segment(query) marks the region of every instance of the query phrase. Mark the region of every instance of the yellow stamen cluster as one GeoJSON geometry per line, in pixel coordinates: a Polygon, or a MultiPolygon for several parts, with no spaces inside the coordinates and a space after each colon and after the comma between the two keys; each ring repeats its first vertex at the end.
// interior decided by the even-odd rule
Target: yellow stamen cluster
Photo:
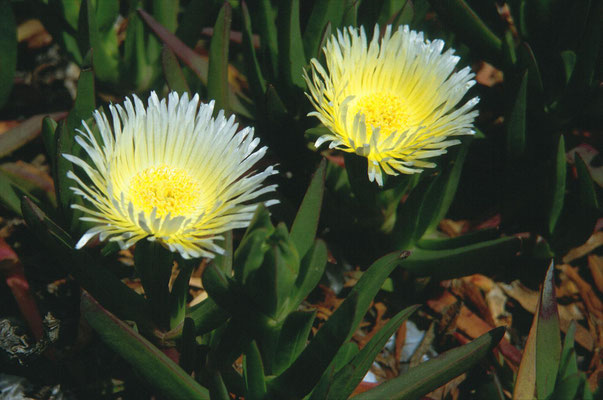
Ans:
{"type": "Polygon", "coordinates": [[[130,182],[129,196],[134,206],[147,212],[151,212],[155,208],[157,209],[156,214],[159,218],[171,213],[172,216],[187,215],[193,212],[199,207],[199,199],[201,192],[198,185],[184,169],[165,165],[147,168],[134,176],[130,182]]]}
{"type": "Polygon", "coordinates": [[[444,51],[445,43],[441,40],[426,40],[423,33],[410,30],[408,26],[393,27],[389,24],[383,31],[376,25],[372,37],[368,38],[364,29],[351,27],[339,31],[328,39],[323,49],[325,61],[324,66],[316,59],[311,59],[311,66],[304,76],[308,86],[308,96],[315,109],[307,115],[316,116],[329,131],[318,138],[315,143],[316,148],[328,142],[330,147],[367,158],[367,177],[382,187],[384,174],[390,175],[419,173],[425,168],[432,168],[437,165],[428,159],[444,154],[447,148],[461,142],[453,136],[473,134],[473,121],[479,112],[474,109],[480,99],[476,97],[462,104],[467,91],[475,84],[470,67],[455,70],[460,59],[451,48],[444,51]]]}
{"type": "Polygon", "coordinates": [[[357,101],[356,106],[359,112],[364,115],[367,128],[380,128],[382,133],[389,134],[395,131],[399,132],[403,132],[408,124],[408,116],[405,112],[405,106],[403,100],[398,96],[394,94],[381,92],[361,96],[357,101]]]}
{"type": "Polygon", "coordinates": [[[74,181],[73,192],[85,201],[72,204],[72,208],[82,211],[81,220],[92,224],[75,245],[79,250],[94,237],[115,242],[124,250],[143,239],[156,240],[173,252],[177,252],[184,258],[212,257],[225,251],[216,242],[224,239],[225,232],[248,226],[259,203],[269,206],[279,202],[273,199],[258,200],[259,197],[275,190],[276,185],[264,185],[265,179],[278,172],[271,166],[258,170],[251,169],[266,155],[267,147],[259,147],[260,140],[254,137],[252,128],[239,129],[234,117],[226,118],[223,111],[219,110],[214,118],[214,102],[202,103],[198,95],[170,93],[166,99],[160,99],[153,91],[146,105],[135,95],[125,99],[123,104],[109,105],[110,118],[100,110],[93,112],[98,135],[83,122],[83,130],[77,130],[75,141],[80,147],[78,155],[62,154],[78,168],[67,172],[67,177],[74,181]]]}

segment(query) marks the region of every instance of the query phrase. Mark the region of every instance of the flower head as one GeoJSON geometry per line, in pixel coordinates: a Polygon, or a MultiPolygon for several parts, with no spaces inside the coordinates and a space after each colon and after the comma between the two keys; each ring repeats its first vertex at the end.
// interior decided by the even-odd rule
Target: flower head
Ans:
{"type": "MultiPolygon", "coordinates": [[[[86,174],[67,173],[77,184],[72,190],[87,201],[87,206],[72,205],[86,214],[81,219],[96,224],[83,235],[75,247],[80,248],[98,234],[102,240],[116,241],[124,250],[141,239],[158,240],[172,251],[177,251],[184,257],[211,257],[224,251],[215,243],[221,233],[248,225],[257,206],[252,201],[262,194],[273,191],[277,185],[262,186],[264,179],[277,172],[271,165],[262,172],[248,172],[264,155],[267,147],[258,148],[259,139],[253,137],[253,128],[245,128],[238,132],[234,117],[226,119],[222,110],[213,118],[214,101],[201,105],[196,94],[191,100],[186,93],[181,97],[174,93],[162,101],[152,92],[146,108],[140,99],[134,95],[122,105],[109,105],[112,123],[102,111],[95,111],[94,116],[98,131],[98,136],[83,122],[84,130],[78,130],[75,140],[87,154],[89,161],[69,154],[63,155],[86,174]]],[[[275,204],[277,200],[268,200],[265,205],[275,204]]]]}
{"type": "Polygon", "coordinates": [[[436,164],[423,160],[445,153],[447,147],[460,143],[449,136],[472,134],[473,121],[478,113],[473,109],[480,99],[474,98],[458,108],[455,107],[475,82],[469,67],[453,72],[459,59],[451,48],[443,53],[444,42],[440,40],[429,41],[424,39],[423,33],[409,30],[408,26],[401,26],[392,35],[392,26],[388,25],[382,38],[379,38],[379,26],[375,28],[370,44],[363,28],[348,28],[330,37],[324,49],[327,70],[314,58],[311,62],[311,78],[306,71],[305,77],[310,92],[308,96],[317,111],[308,113],[317,117],[331,132],[316,140],[315,147],[330,140],[330,147],[367,157],[369,179],[383,185],[382,171],[390,175],[417,173],[436,164]]]}

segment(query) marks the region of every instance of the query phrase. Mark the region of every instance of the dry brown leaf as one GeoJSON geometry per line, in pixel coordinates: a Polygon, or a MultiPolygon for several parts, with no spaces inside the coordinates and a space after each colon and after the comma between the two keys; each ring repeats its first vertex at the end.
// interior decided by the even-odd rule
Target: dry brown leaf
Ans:
{"type": "Polygon", "coordinates": [[[432,322],[426,331],[418,346],[415,351],[412,355],[409,361],[409,367],[412,368],[422,362],[424,356],[428,351],[435,339],[436,335],[436,329],[435,331],[436,323],[432,322]]]}
{"type": "MultiPolygon", "coordinates": [[[[400,360],[402,355],[402,350],[404,346],[406,339],[407,330],[406,321],[404,321],[398,329],[396,333],[395,341],[394,360],[400,360]]],[[[400,372],[398,368],[396,368],[397,372],[400,372]]]]}
{"type": "Polygon", "coordinates": [[[461,383],[465,380],[467,375],[465,373],[453,379],[444,385],[433,391],[426,396],[426,398],[433,399],[438,399],[457,400],[460,394],[458,388],[461,383]]]}
{"type": "Polygon", "coordinates": [[[0,121],[0,134],[1,134],[11,129],[20,124],[20,122],[16,120],[10,120],[6,121],[0,121]]]}
{"type": "Polygon", "coordinates": [[[189,303],[189,307],[192,307],[200,303],[204,300],[208,298],[208,295],[206,291],[199,291],[199,294],[195,296],[191,302],[189,303]]]}
{"type": "Polygon", "coordinates": [[[468,221],[456,221],[448,219],[443,219],[439,224],[439,229],[451,237],[455,237],[461,235],[462,233],[468,225],[468,221]]]}
{"type": "Polygon", "coordinates": [[[466,281],[470,282],[486,293],[496,287],[496,283],[488,277],[480,274],[475,274],[462,278],[462,279],[466,281]]]}
{"type": "Polygon", "coordinates": [[[390,319],[385,320],[381,319],[387,310],[386,304],[379,302],[373,305],[376,311],[376,319],[371,330],[361,337],[353,336],[357,341],[359,348],[362,349],[370,340],[390,319]]]}
{"type": "Polygon", "coordinates": [[[598,247],[603,245],[603,231],[598,231],[589,238],[586,243],[571,250],[563,257],[563,262],[567,264],[571,262],[588,254],[598,247]]]}
{"type": "MultiPolygon", "coordinates": [[[[526,310],[533,314],[536,312],[539,295],[538,291],[533,291],[524,287],[519,281],[513,281],[510,285],[501,283],[500,285],[507,295],[519,302],[520,305],[526,310]]],[[[576,328],[575,339],[581,346],[590,351],[592,351],[594,347],[594,341],[592,336],[589,331],[580,324],[576,324],[576,328]]],[[[563,305],[558,305],[558,309],[560,317],[560,327],[563,332],[567,332],[571,321],[575,312],[576,311],[569,311],[572,309],[567,306],[563,305]]]]}
{"type": "Polygon", "coordinates": [[[453,283],[451,289],[457,296],[463,299],[465,303],[471,304],[478,312],[480,317],[493,326],[497,326],[493,318],[487,303],[479,288],[471,282],[463,279],[452,280],[453,283]]]}
{"type": "Polygon", "coordinates": [[[491,87],[497,85],[503,81],[503,73],[499,70],[490,64],[486,62],[482,62],[480,66],[477,71],[475,79],[479,83],[485,86],[491,87]]]}
{"type": "Polygon", "coordinates": [[[593,254],[588,255],[588,266],[594,281],[595,285],[600,293],[603,293],[603,257],[593,254]]]}
{"type": "Polygon", "coordinates": [[[486,293],[486,300],[495,324],[497,326],[503,326],[510,327],[512,324],[512,314],[506,311],[506,304],[508,299],[507,297],[499,286],[496,286],[486,293]]]}
{"type": "Polygon", "coordinates": [[[559,267],[577,286],[581,296],[589,312],[595,316],[597,320],[603,322],[603,304],[596,294],[593,290],[591,285],[582,279],[578,272],[577,268],[573,267],[568,264],[564,264],[559,267]]]}
{"type": "MultiPolygon", "coordinates": [[[[499,285],[508,296],[519,302],[522,307],[531,313],[535,312],[539,296],[539,292],[535,290],[532,290],[526,287],[519,281],[514,281],[509,284],[500,283],[499,285]]],[[[568,321],[575,320],[582,320],[584,317],[577,308],[572,305],[558,305],[558,310],[560,318],[568,321]]]]}
{"type": "MultiPolygon", "coordinates": [[[[488,332],[494,327],[473,313],[467,307],[462,306],[456,323],[459,330],[471,338],[474,339],[488,332]]],[[[431,299],[427,301],[427,305],[436,312],[441,313],[448,307],[458,301],[454,295],[445,290],[439,298],[431,299]]],[[[501,352],[513,365],[518,366],[521,359],[521,352],[516,348],[504,337],[498,346],[501,352]]]]}

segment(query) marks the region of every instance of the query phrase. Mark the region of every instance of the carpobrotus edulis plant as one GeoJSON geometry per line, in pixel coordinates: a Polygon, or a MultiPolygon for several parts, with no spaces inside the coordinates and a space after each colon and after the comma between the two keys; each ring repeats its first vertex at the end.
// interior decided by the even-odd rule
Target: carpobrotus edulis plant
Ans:
{"type": "MultiPolygon", "coordinates": [[[[70,170],[67,175],[78,184],[71,189],[87,201],[86,205],[72,205],[86,214],[81,219],[96,224],[83,235],[75,247],[80,248],[98,234],[101,240],[116,241],[123,250],[146,237],[150,240],[158,240],[172,251],[180,253],[183,258],[212,257],[223,250],[215,243],[223,233],[236,228],[246,227],[251,219],[258,203],[253,201],[263,194],[274,190],[276,185],[263,185],[263,180],[277,172],[271,165],[261,172],[248,172],[266,153],[267,147],[258,148],[259,139],[253,137],[253,129],[248,127],[237,132],[238,126],[233,116],[227,119],[222,110],[213,118],[214,102],[201,105],[197,94],[191,100],[186,92],[181,98],[173,91],[166,100],[160,100],[154,92],[149,98],[147,108],[135,94],[122,105],[109,105],[112,123],[102,111],[95,111],[94,116],[99,134],[99,141],[85,122],[75,139],[87,155],[88,161],[67,153],[63,156],[84,171],[86,179],[70,170]]],[[[263,202],[267,206],[274,204],[276,199],[263,202]]]]}
{"type": "Polygon", "coordinates": [[[445,153],[446,148],[460,142],[450,136],[473,134],[473,122],[478,113],[474,108],[480,99],[474,98],[457,108],[456,106],[475,83],[474,76],[469,67],[453,72],[459,60],[452,48],[442,53],[445,43],[441,40],[428,41],[424,39],[423,33],[410,30],[407,26],[401,26],[392,34],[392,26],[388,24],[381,39],[379,27],[375,27],[372,39],[368,42],[364,28],[346,28],[331,37],[324,48],[326,69],[315,59],[311,60],[311,77],[306,73],[310,99],[316,110],[309,114],[317,117],[331,132],[316,140],[315,147],[329,141],[331,147],[368,158],[368,179],[383,185],[382,171],[389,175],[417,173],[436,164],[425,159],[445,153]]]}

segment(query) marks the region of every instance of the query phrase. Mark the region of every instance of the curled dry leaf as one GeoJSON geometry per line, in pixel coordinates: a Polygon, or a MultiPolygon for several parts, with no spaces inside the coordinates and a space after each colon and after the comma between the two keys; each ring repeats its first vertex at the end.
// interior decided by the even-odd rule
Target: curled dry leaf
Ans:
{"type": "Polygon", "coordinates": [[[603,244],[603,231],[598,231],[589,238],[586,243],[571,250],[563,257],[563,263],[569,263],[590,253],[595,249],[603,244]]]}
{"type": "Polygon", "coordinates": [[[588,257],[588,265],[594,281],[595,285],[599,292],[603,294],[603,257],[591,253],[588,257]]]}
{"type": "MultiPolygon", "coordinates": [[[[531,313],[535,313],[537,308],[539,294],[538,291],[533,291],[525,287],[519,282],[515,281],[510,284],[500,284],[501,287],[506,294],[517,301],[523,308],[531,313]]],[[[592,336],[589,331],[579,324],[577,324],[576,327],[575,339],[581,346],[590,351],[592,351],[594,347],[594,341],[592,336]]],[[[571,321],[573,318],[574,312],[570,311],[569,307],[565,305],[558,305],[558,309],[560,316],[560,326],[563,332],[567,332],[571,321]]]]}
{"type": "MultiPolygon", "coordinates": [[[[474,339],[495,328],[469,310],[466,306],[462,306],[457,321],[457,328],[470,338],[474,339]]],[[[440,313],[447,307],[458,301],[454,295],[448,291],[444,291],[440,297],[428,300],[427,305],[434,311],[440,313]]],[[[518,366],[521,359],[521,354],[519,350],[512,345],[504,336],[498,346],[498,348],[506,359],[510,361],[513,365],[518,366]]]]}

